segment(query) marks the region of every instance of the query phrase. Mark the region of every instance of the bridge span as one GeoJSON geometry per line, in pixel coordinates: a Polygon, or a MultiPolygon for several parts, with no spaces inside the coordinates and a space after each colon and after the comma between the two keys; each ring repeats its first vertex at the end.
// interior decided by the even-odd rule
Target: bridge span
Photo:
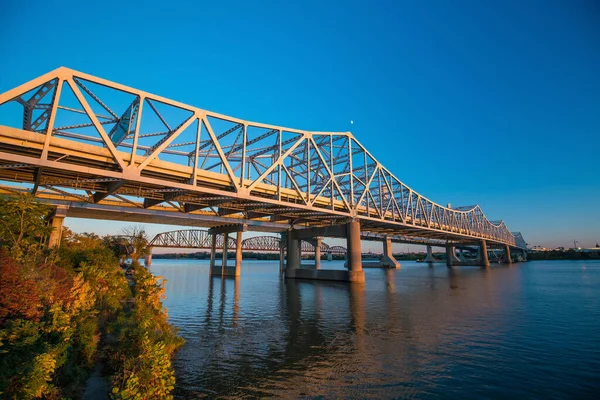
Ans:
{"type": "MultiPolygon", "coordinates": [[[[523,250],[527,246],[520,234],[510,232],[503,221],[490,221],[479,206],[445,207],[426,198],[403,183],[373,157],[350,132],[314,132],[248,121],[212,112],[66,68],[61,67],[0,95],[0,194],[15,195],[26,192],[57,207],[51,244],[59,243],[61,222],[65,216],[168,224],[210,228],[225,235],[246,230],[283,233],[287,246],[287,277],[363,281],[360,245],[361,235],[374,235],[384,241],[384,253],[391,255],[392,236],[403,236],[430,245],[443,244],[450,255],[456,246],[475,245],[482,249],[479,264],[488,266],[487,247],[499,247],[510,255],[510,249],[523,250]],[[315,240],[319,237],[338,237],[347,239],[349,272],[340,278],[326,271],[303,271],[298,261],[301,240],[315,240]]],[[[449,256],[449,263],[460,262],[449,256]]]]}

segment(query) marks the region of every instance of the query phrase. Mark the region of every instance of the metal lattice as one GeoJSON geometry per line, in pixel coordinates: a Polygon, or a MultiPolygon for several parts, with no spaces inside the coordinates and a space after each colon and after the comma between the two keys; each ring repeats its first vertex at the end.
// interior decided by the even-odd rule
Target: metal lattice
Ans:
{"type": "MultiPolygon", "coordinates": [[[[126,211],[139,220],[151,220],[212,225],[240,219],[258,224],[265,230],[285,230],[292,224],[315,226],[342,223],[350,219],[359,219],[364,232],[422,237],[430,239],[460,241],[486,239],[494,243],[524,247],[524,241],[510,233],[503,221],[495,222],[488,220],[479,206],[448,208],[435,203],[411,189],[384,167],[348,132],[312,132],[246,121],[204,110],[66,68],[60,68],[0,95],[0,107],[12,107],[0,124],[0,180],[27,183],[38,198],[57,204],[67,204],[80,216],[99,218],[112,211],[117,216],[126,211]],[[187,220],[179,217],[182,212],[190,216],[187,220]]],[[[23,191],[4,185],[1,191],[8,193],[23,191]]]]}

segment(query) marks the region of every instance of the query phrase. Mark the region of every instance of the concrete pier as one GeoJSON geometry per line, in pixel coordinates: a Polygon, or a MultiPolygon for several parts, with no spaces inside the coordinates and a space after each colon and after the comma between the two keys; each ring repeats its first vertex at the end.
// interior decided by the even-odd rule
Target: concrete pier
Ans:
{"type": "Polygon", "coordinates": [[[432,251],[432,247],[431,245],[427,245],[427,254],[424,260],[424,261],[428,263],[432,263],[436,262],[436,260],[433,255],[432,251]]]}
{"type": "Polygon", "coordinates": [[[281,233],[280,240],[280,246],[279,250],[280,258],[279,257],[280,263],[280,272],[282,275],[285,271],[285,249],[287,242],[287,234],[285,233],[281,233]]]}
{"type": "Polygon", "coordinates": [[[396,269],[400,268],[400,263],[393,257],[392,248],[392,243],[390,238],[386,236],[385,240],[383,242],[383,256],[381,260],[382,267],[394,268],[396,269]]]}
{"type": "Polygon", "coordinates": [[[222,271],[223,273],[227,266],[228,256],[228,244],[229,234],[227,233],[223,233],[223,237],[222,258],[222,262],[221,264],[222,271]]]}
{"type": "Polygon", "coordinates": [[[454,245],[450,243],[449,243],[447,244],[446,245],[446,264],[449,268],[455,265],[454,245]]]}
{"type": "Polygon", "coordinates": [[[346,233],[347,251],[348,257],[349,281],[351,282],[364,283],[364,272],[362,268],[362,255],[360,235],[360,223],[357,221],[353,221],[346,224],[347,231],[346,233]]]}
{"type": "Polygon", "coordinates": [[[148,248],[148,252],[146,255],[144,259],[144,264],[146,267],[150,267],[152,263],[152,247],[150,247],[148,248]]]}
{"type": "Polygon", "coordinates": [[[321,227],[293,230],[288,231],[287,236],[287,261],[285,273],[285,279],[308,279],[341,281],[359,283],[364,283],[364,272],[362,269],[360,231],[360,223],[355,221],[342,225],[321,227]],[[329,270],[313,268],[302,268],[300,264],[300,246],[301,240],[310,240],[315,241],[315,237],[323,237],[321,236],[341,237],[345,237],[347,243],[348,265],[348,270],[329,270]]]}
{"type": "Polygon", "coordinates": [[[506,245],[505,246],[504,251],[505,259],[505,263],[510,264],[512,264],[512,259],[510,251],[510,246],[506,245]]]}
{"type": "Polygon", "coordinates": [[[217,234],[213,233],[209,236],[211,236],[211,242],[210,261],[209,265],[210,271],[210,273],[213,274],[216,272],[215,269],[216,248],[216,235],[217,234]]]}
{"type": "Polygon", "coordinates": [[[241,267],[243,255],[242,254],[242,250],[243,232],[239,231],[237,232],[236,243],[236,249],[235,270],[235,276],[239,276],[241,272],[241,267]]]}
{"type": "Polygon", "coordinates": [[[490,267],[490,263],[488,257],[487,247],[487,243],[486,240],[481,240],[480,245],[480,266],[484,268],[488,268],[490,267]]]}
{"type": "Polygon", "coordinates": [[[62,207],[58,206],[52,214],[50,218],[52,226],[52,231],[50,235],[48,244],[50,248],[55,247],[59,247],[61,242],[62,234],[63,223],[67,213],[67,207],[62,207]]]}
{"type": "Polygon", "coordinates": [[[321,247],[323,238],[321,237],[317,237],[314,242],[315,252],[315,269],[320,269],[321,257],[321,247]]]}

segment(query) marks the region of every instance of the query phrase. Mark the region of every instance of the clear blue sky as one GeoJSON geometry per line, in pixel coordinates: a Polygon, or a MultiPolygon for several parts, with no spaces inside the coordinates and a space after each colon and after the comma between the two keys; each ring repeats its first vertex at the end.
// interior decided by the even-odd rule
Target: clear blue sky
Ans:
{"type": "MultiPolygon", "coordinates": [[[[266,2],[169,2],[102,1],[97,6],[85,1],[61,2],[4,0],[0,6],[0,91],[4,91],[62,65],[203,108],[246,119],[311,130],[338,131],[351,130],[376,158],[414,189],[440,203],[458,205],[480,204],[490,219],[504,219],[511,230],[520,230],[531,245],[569,245],[576,238],[583,246],[593,246],[600,237],[600,1],[514,1],[266,2]]],[[[77,220],[66,220],[73,229],[110,233],[117,225],[77,220]]],[[[147,225],[151,234],[165,227],[147,225]]]]}

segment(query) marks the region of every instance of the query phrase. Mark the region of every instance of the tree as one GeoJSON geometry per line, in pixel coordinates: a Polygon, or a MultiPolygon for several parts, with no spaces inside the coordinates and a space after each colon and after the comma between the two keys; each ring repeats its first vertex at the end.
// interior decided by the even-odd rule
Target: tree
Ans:
{"type": "Polygon", "coordinates": [[[119,236],[109,236],[104,238],[103,241],[104,245],[112,250],[116,257],[122,260],[126,258],[131,258],[133,268],[140,266],[139,259],[145,257],[150,254],[151,248],[148,244],[149,242],[143,226],[139,225],[135,225],[124,228],[119,236]]]}
{"type": "Polygon", "coordinates": [[[52,229],[47,220],[47,216],[51,210],[51,206],[36,201],[32,195],[28,194],[22,194],[17,197],[9,199],[0,196],[0,247],[6,248],[16,260],[32,259],[40,254],[41,248],[52,229]]]}

